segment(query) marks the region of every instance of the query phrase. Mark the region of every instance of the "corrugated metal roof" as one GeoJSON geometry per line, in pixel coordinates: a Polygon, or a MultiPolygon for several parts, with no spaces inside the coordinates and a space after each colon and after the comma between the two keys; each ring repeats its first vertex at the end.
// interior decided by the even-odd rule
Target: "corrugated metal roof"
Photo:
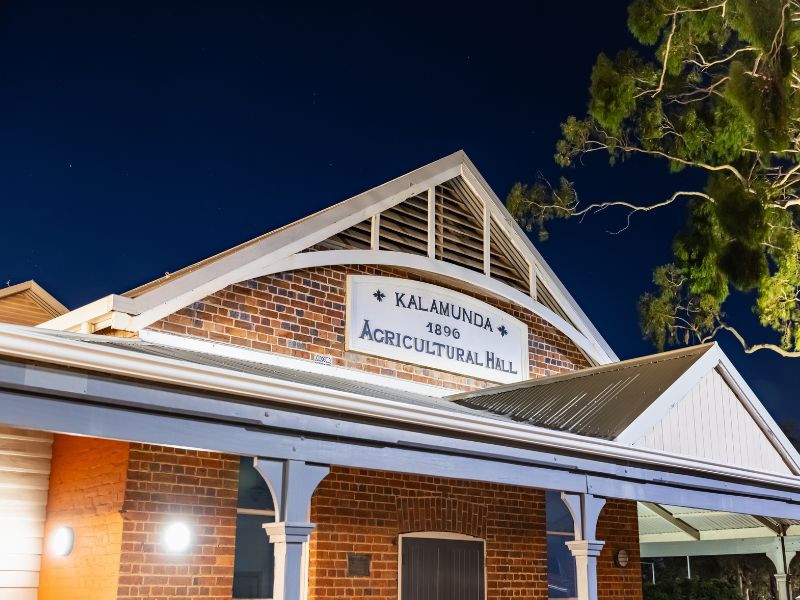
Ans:
{"type": "Polygon", "coordinates": [[[479,391],[453,395],[447,398],[462,406],[486,411],[538,426],[598,438],[613,440],[621,433],[677,379],[712,346],[707,344],[583,370],[572,373],[495,387],[479,391]]]}
{"type": "Polygon", "coordinates": [[[109,346],[124,350],[318,387],[449,411],[456,413],[478,415],[508,422],[512,421],[604,439],[613,439],[628,425],[711,346],[705,345],[578,371],[571,373],[439,398],[325,374],[174,347],[139,339],[69,333],[39,329],[38,334],[67,337],[74,341],[109,346]]]}
{"type": "MultiPolygon", "coordinates": [[[[706,532],[730,532],[730,538],[740,534],[738,530],[780,526],[787,527],[800,524],[798,520],[758,517],[746,514],[718,511],[714,511],[667,505],[661,507],[676,518],[702,533],[706,532]]],[[[640,535],[650,535],[680,533],[681,529],[654,512],[642,503],[637,503],[639,530],[640,535]]]]}
{"type": "MultiPolygon", "coordinates": [[[[445,399],[395,389],[375,384],[366,383],[340,377],[223,356],[215,354],[183,349],[133,338],[125,338],[57,332],[49,330],[39,330],[39,333],[48,334],[90,344],[99,344],[138,353],[156,356],[270,378],[371,397],[446,410],[457,413],[489,416],[484,412],[458,405],[445,399]]],[[[500,416],[495,416],[500,420],[508,420],[500,416]]]]}

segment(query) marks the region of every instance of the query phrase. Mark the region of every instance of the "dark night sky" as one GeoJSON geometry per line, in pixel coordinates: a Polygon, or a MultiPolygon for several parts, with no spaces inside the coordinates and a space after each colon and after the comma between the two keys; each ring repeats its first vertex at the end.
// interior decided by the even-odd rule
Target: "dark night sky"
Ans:
{"type": "MultiPolygon", "coordinates": [[[[462,148],[502,198],[515,180],[532,180],[539,172],[554,180],[561,174],[551,158],[560,122],[569,114],[582,114],[590,69],[599,50],[612,53],[633,42],[625,27],[626,2],[544,3],[392,3],[299,5],[281,8],[266,2],[80,2],[0,1],[0,197],[3,219],[0,241],[0,282],[35,279],[71,309],[110,293],[118,293],[306,215],[462,148]]],[[[551,227],[551,240],[537,247],[621,358],[653,352],[637,328],[636,299],[649,286],[651,267],[669,261],[671,238],[683,220],[681,206],[635,219],[633,227],[616,237],[605,232],[624,223],[622,212],[551,227]]],[[[600,158],[566,174],[577,182],[584,201],[661,199],[693,181],[669,176],[664,165],[635,161],[612,168],[600,158]]],[[[746,357],[729,338],[721,344],[769,409],[780,418],[800,417],[793,391],[800,363],[765,353],[746,357]]],[[[748,331],[760,336],[746,302],[741,299],[732,312],[748,331]]]]}

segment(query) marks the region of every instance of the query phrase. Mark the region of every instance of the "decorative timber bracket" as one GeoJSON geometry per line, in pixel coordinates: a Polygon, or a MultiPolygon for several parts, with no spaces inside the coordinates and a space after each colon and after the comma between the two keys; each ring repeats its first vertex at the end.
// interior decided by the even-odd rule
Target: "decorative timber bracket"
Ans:
{"type": "Polygon", "coordinates": [[[301,600],[305,591],[304,570],[304,548],[315,526],[310,520],[310,508],[311,498],[318,485],[331,470],[328,466],[311,464],[296,460],[277,460],[256,458],[253,465],[267,484],[273,499],[276,518],[276,522],[264,524],[264,528],[269,539],[274,546],[275,559],[273,600],[301,600]]]}
{"type": "Polygon", "coordinates": [[[606,502],[605,498],[598,497],[591,494],[562,492],[561,497],[573,517],[575,540],[566,543],[576,562],[577,600],[597,600],[597,559],[604,545],[604,541],[596,540],[596,529],[600,513],[606,502]]]}

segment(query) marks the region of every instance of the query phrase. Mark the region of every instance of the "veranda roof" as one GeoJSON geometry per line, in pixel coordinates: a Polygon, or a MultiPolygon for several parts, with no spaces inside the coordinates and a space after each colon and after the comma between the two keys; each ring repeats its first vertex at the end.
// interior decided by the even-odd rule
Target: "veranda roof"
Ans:
{"type": "Polygon", "coordinates": [[[493,387],[483,390],[449,396],[456,404],[539,426],[604,439],[615,439],[667,390],[688,368],[699,360],[713,345],[706,344],[558,375],[493,387]]]}

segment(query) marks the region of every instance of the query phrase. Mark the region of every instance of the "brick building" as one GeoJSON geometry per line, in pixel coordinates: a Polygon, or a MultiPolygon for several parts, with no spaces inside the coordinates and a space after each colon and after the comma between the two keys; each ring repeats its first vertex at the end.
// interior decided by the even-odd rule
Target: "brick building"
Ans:
{"type": "Polygon", "coordinates": [[[775,589],[781,600],[789,595],[788,564],[800,546],[800,457],[716,344],[620,362],[464,154],[456,153],[340,204],[124,294],[108,296],[66,313],[61,310],[0,327],[0,599],[237,598],[288,600],[359,597],[387,600],[557,598],[642,599],[643,557],[736,552],[766,553],[776,564],[775,589]]]}

